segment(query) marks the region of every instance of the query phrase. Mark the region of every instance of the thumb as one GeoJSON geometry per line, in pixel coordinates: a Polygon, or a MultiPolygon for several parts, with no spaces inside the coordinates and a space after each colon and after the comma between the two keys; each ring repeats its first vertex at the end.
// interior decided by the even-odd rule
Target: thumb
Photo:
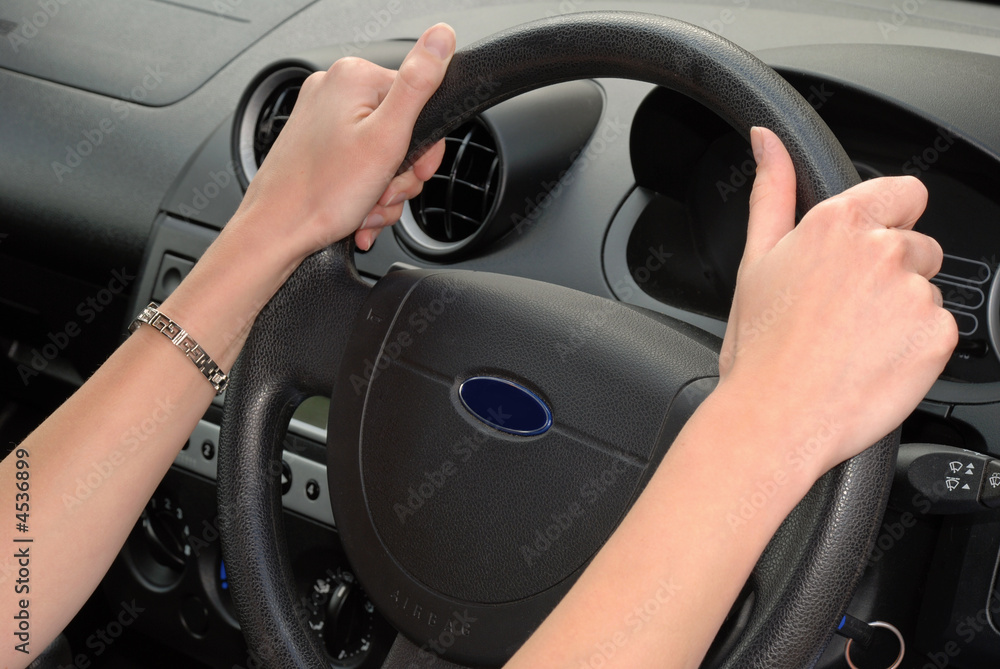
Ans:
{"type": "Polygon", "coordinates": [[[392,120],[393,127],[405,128],[408,139],[418,115],[428,100],[440,85],[455,50],[456,38],[453,29],[447,24],[439,23],[426,31],[417,42],[402,63],[385,98],[374,113],[392,120]]]}
{"type": "Polygon", "coordinates": [[[758,166],[751,196],[746,249],[744,253],[744,261],[753,261],[767,253],[783,237],[794,228],[795,220],[796,190],[796,178],[791,158],[778,136],[770,130],[762,127],[753,127],[750,133],[752,149],[758,166]]]}

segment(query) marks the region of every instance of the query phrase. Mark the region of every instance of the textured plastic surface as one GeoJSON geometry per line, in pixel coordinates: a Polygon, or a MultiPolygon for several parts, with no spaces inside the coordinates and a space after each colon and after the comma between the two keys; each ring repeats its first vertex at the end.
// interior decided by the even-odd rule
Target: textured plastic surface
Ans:
{"type": "MultiPolygon", "coordinates": [[[[392,272],[372,290],[343,359],[331,405],[339,428],[331,430],[328,472],[334,512],[348,554],[354,556],[357,573],[378,608],[407,636],[430,644],[455,610],[474,622],[468,635],[456,637],[443,656],[477,665],[498,666],[525,640],[610,535],[656,467],[676,433],[664,421],[684,424],[694,407],[688,402],[677,416],[673,400],[690,381],[717,373],[717,340],[708,334],[677,330],[630,307],[557,286],[512,277],[469,272],[392,272]],[[463,381],[480,375],[497,376],[522,385],[543,398],[553,411],[553,427],[535,437],[511,437],[469,416],[456,392],[463,381]],[[503,313],[503,328],[490,326],[503,313]]],[[[490,410],[501,419],[514,409],[501,402],[490,410]]]]}
{"type": "Polygon", "coordinates": [[[622,12],[576,13],[504,30],[455,55],[438,93],[431,99],[416,123],[410,155],[412,160],[437,139],[486,108],[522,92],[573,79],[617,76],[663,85],[696,98],[748,138],[752,125],[771,127],[782,139],[795,163],[800,203],[821,201],[858,182],[857,174],[834,136],[811,107],[786,81],[744,49],[702,28],[659,16],[622,12]],[[468,82],[488,82],[489,96],[469,94],[468,82]]]}
{"type": "Polygon", "coordinates": [[[369,289],[356,275],[352,261],[353,245],[344,242],[308,257],[261,313],[231,374],[220,439],[217,470],[220,530],[234,603],[250,647],[267,667],[324,667],[323,650],[317,637],[305,627],[293,595],[292,578],[287,548],[279,537],[284,537],[280,488],[281,452],[285,429],[296,406],[308,396],[328,393],[356,313],[369,289]]]}
{"type": "MultiPolygon", "coordinates": [[[[453,123],[519,91],[578,76],[616,76],[645,78],[690,92],[743,132],[752,124],[770,125],[790,146],[800,177],[800,206],[807,208],[857,182],[857,176],[842,149],[805,101],[768,68],[737,46],[690,25],[652,16],[606,13],[543,21],[484,42],[457,58],[443,89],[423,112],[414,137],[434,139],[452,127],[444,116],[473,94],[481,76],[489,74],[502,84],[492,97],[466,110],[453,123]]],[[[337,333],[325,342],[326,349],[342,343],[357,302],[339,294],[327,295],[326,316],[312,315],[323,303],[302,286],[346,269],[328,260],[347,257],[342,246],[314,258],[298,272],[259,319],[233,377],[239,400],[227,402],[223,450],[219,469],[225,548],[233,576],[235,599],[247,637],[269,666],[323,666],[307,632],[297,622],[287,587],[287,556],[275,543],[277,497],[274,480],[261,476],[280,441],[277,425],[286,420],[295,397],[302,394],[291,359],[309,359],[311,366],[298,372],[313,383],[330,379],[330,353],[321,351],[321,336],[302,330],[310,320],[337,333]]],[[[753,574],[759,601],[744,633],[724,667],[794,669],[812,664],[824,647],[849,600],[871,548],[887,495],[898,437],[894,435],[824,477],[780,529],[753,574]]]]}
{"type": "Polygon", "coordinates": [[[99,3],[61,2],[44,7],[33,0],[6,0],[2,11],[5,16],[33,17],[33,21],[14,33],[21,40],[7,38],[12,48],[0,49],[0,67],[135,103],[160,106],[175,102],[201,85],[236,55],[287,18],[309,4],[311,0],[240,0],[236,2],[154,2],[138,3],[131,0],[105,0],[99,3]]]}

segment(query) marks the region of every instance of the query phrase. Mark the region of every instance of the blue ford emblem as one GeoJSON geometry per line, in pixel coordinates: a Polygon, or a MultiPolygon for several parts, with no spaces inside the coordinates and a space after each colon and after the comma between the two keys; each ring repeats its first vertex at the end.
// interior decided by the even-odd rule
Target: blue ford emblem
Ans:
{"type": "Polygon", "coordinates": [[[459,395],[466,409],[481,421],[501,431],[514,435],[531,436],[545,433],[552,426],[552,414],[545,402],[534,393],[519,384],[499,378],[481,376],[470,378],[463,382],[459,389],[459,395]]]}

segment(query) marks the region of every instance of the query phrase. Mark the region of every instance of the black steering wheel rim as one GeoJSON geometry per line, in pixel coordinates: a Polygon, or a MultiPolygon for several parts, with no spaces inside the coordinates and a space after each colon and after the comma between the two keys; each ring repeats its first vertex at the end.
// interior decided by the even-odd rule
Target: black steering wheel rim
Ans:
{"type": "MultiPolygon", "coordinates": [[[[799,206],[802,211],[858,182],[858,176],[845,152],[814,110],[779,76],[745,50],[705,30],[663,17],[625,12],[595,12],[548,19],[503,31],[456,54],[443,84],[418,118],[407,162],[411,162],[429,145],[488,107],[533,88],[574,79],[598,77],[632,78],[670,87],[700,101],[746,137],[752,125],[770,126],[784,141],[795,163],[799,206]]],[[[252,651],[268,666],[325,666],[321,647],[302,624],[288,585],[291,581],[288,554],[282,542],[280,491],[275,478],[266,474],[280,458],[280,444],[293,409],[306,396],[330,393],[341,358],[369,289],[357,277],[349,241],[312,255],[263,310],[232,373],[219,452],[219,506],[224,551],[235,605],[252,651]]],[[[899,431],[826,475],[787,520],[762,557],[752,577],[759,593],[750,622],[715,666],[792,669],[812,664],[829,641],[835,621],[847,606],[873,544],[888,495],[899,431]]],[[[396,668],[419,651],[402,637],[384,666],[396,668]]]]}

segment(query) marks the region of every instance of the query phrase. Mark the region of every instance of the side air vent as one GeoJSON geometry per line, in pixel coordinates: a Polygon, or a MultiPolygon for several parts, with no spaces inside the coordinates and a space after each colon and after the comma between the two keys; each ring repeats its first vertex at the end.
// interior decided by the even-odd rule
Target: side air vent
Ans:
{"type": "Polygon", "coordinates": [[[244,188],[248,186],[287,121],[296,101],[302,84],[312,71],[302,67],[286,65],[267,73],[252,85],[242,99],[238,108],[234,130],[234,143],[239,175],[244,188]]]}
{"type": "Polygon", "coordinates": [[[457,254],[481,239],[488,231],[501,186],[501,156],[491,131],[482,120],[477,119],[462,126],[446,137],[446,151],[440,167],[432,178],[425,184],[422,194],[410,203],[396,228],[399,239],[416,254],[439,259],[457,254]]]}

